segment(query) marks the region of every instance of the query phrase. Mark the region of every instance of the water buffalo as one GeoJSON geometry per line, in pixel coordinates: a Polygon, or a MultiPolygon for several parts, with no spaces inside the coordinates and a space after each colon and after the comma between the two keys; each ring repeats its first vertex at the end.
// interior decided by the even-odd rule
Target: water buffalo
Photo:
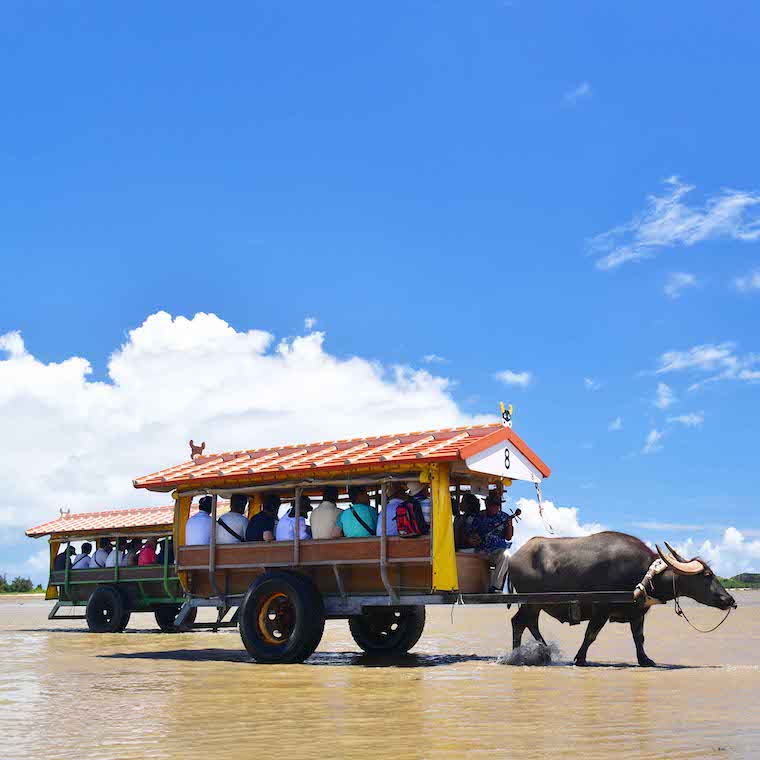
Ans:
{"type": "MultiPolygon", "coordinates": [[[[601,532],[589,536],[576,538],[533,538],[517,551],[510,560],[509,586],[519,593],[544,592],[612,591],[634,590],[659,556],[636,537],[618,532],[601,532]]],[[[538,627],[539,615],[542,609],[561,622],[589,621],[583,643],[575,657],[576,665],[585,665],[588,649],[607,622],[629,622],[640,666],[656,665],[644,652],[644,618],[652,601],[666,602],[674,598],[674,578],[677,585],[678,595],[691,598],[703,604],[725,610],[736,606],[734,599],[723,587],[706,564],[697,558],[687,561],[666,544],[668,551],[657,550],[662,561],[646,590],[636,604],[606,603],[581,603],[573,609],[567,604],[522,605],[512,619],[513,648],[519,647],[526,626],[538,642],[545,643],[538,627]]]]}

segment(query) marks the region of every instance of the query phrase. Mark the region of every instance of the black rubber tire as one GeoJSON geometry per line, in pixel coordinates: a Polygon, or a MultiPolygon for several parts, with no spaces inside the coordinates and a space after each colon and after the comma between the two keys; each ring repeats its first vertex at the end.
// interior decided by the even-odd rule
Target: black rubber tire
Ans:
{"type": "Polygon", "coordinates": [[[119,625],[117,632],[123,632],[127,627],[129,623],[131,616],[131,611],[125,611],[122,615],[120,620],[119,625]]]}
{"type": "Polygon", "coordinates": [[[154,614],[156,622],[163,633],[181,633],[190,631],[197,615],[197,608],[191,608],[182,625],[178,627],[174,625],[174,620],[181,609],[181,605],[163,605],[155,609],[154,614]]]}
{"type": "Polygon", "coordinates": [[[260,576],[249,588],[240,607],[239,628],[242,640],[248,652],[255,661],[262,664],[287,664],[303,662],[313,654],[322,638],[325,624],[325,613],[322,597],[310,579],[295,573],[279,571],[269,571],[260,576]]]}
{"type": "Polygon", "coordinates": [[[129,619],[130,613],[126,610],[123,596],[117,589],[111,586],[98,586],[88,600],[86,611],[86,619],[90,631],[98,633],[114,633],[123,631],[129,619]]]}
{"type": "Polygon", "coordinates": [[[353,639],[364,652],[374,655],[392,655],[405,654],[417,644],[423,632],[425,624],[425,606],[399,606],[397,607],[374,607],[366,608],[363,614],[349,618],[349,627],[353,639]]]}

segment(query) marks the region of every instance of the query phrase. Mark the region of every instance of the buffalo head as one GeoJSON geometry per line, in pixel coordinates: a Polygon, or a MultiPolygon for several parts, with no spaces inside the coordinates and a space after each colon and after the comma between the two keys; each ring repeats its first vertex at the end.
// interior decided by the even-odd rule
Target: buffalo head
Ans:
{"type": "Polygon", "coordinates": [[[679,595],[685,596],[705,605],[725,610],[737,606],[734,599],[721,584],[708,565],[698,558],[687,560],[681,556],[665,541],[667,551],[663,551],[660,547],[656,546],[659,556],[677,576],[677,587],[679,595]]]}

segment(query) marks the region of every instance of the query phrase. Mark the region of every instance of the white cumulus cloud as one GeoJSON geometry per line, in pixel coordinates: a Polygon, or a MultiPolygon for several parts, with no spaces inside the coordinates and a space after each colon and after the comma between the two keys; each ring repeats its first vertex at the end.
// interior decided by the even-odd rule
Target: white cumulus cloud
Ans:
{"type": "Polygon", "coordinates": [[[701,241],[723,239],[749,242],[760,240],[760,193],[734,190],[724,190],[706,200],[703,206],[690,206],[685,199],[695,188],[681,183],[677,176],[665,180],[666,189],[664,194],[648,196],[646,208],[627,223],[594,237],[588,241],[588,252],[597,257],[596,267],[602,270],[609,270],[631,261],[638,261],[655,256],[659,249],[683,246],[689,247],[701,241]]]}
{"type": "Polygon", "coordinates": [[[592,522],[588,523],[581,522],[579,516],[579,509],[575,507],[560,507],[555,505],[553,501],[542,500],[543,520],[539,512],[537,499],[520,498],[514,505],[508,503],[507,507],[511,512],[513,506],[521,509],[520,521],[515,524],[515,533],[511,551],[516,551],[533,536],[548,536],[553,535],[559,537],[585,536],[606,529],[601,524],[592,522]],[[555,532],[550,534],[547,525],[555,532]]]}
{"type": "Polygon", "coordinates": [[[682,272],[674,272],[669,275],[666,283],[663,289],[664,293],[671,299],[675,299],[679,298],[683,290],[689,288],[696,287],[698,283],[696,276],[694,274],[682,272]]]}
{"type": "Polygon", "coordinates": [[[433,364],[448,363],[448,360],[444,357],[434,353],[424,355],[423,362],[429,364],[433,364]]]}
{"type": "Polygon", "coordinates": [[[753,291],[760,290],[760,270],[754,270],[746,275],[735,278],[734,283],[735,288],[740,292],[745,293],[753,291]]]}
{"type": "Polygon", "coordinates": [[[404,366],[387,366],[362,357],[338,358],[325,350],[323,333],[316,332],[277,343],[272,335],[262,330],[239,331],[215,315],[200,313],[189,319],[160,312],[148,317],[109,358],[107,382],[91,380],[91,362],[75,355],[56,363],[44,363],[27,351],[18,332],[0,336],[0,428],[3,432],[3,452],[0,458],[0,543],[22,535],[24,529],[56,516],[60,506],[75,512],[131,505],[165,503],[168,497],[132,489],[133,478],[189,459],[188,440],[206,441],[207,452],[462,424],[473,421],[451,399],[449,379],[404,366]]]}
{"type": "Polygon", "coordinates": [[[675,396],[671,388],[665,383],[659,383],[656,390],[656,396],[654,402],[653,402],[655,406],[661,409],[666,409],[674,403],[675,403],[675,396]]]}
{"type": "Polygon", "coordinates": [[[10,357],[15,358],[23,357],[26,353],[25,346],[22,338],[20,332],[16,331],[12,331],[2,335],[0,335],[0,351],[6,351],[10,357]]]}
{"type": "Polygon", "coordinates": [[[667,421],[671,423],[675,423],[683,425],[687,427],[700,427],[704,422],[704,412],[694,412],[690,413],[680,415],[668,417],[667,421]]]}
{"type": "Polygon", "coordinates": [[[588,99],[592,96],[592,87],[588,81],[584,81],[566,92],[563,96],[564,102],[569,105],[577,105],[580,101],[588,99]]]}
{"type": "Polygon", "coordinates": [[[522,387],[526,387],[531,384],[533,377],[530,371],[523,371],[519,372],[511,370],[506,370],[497,373],[495,377],[502,382],[509,385],[514,385],[522,387]]]}
{"type": "Polygon", "coordinates": [[[673,545],[677,552],[687,558],[698,556],[708,562],[716,573],[724,577],[729,577],[744,572],[760,572],[760,540],[747,540],[745,533],[734,527],[728,527],[719,540],[713,540],[707,539],[700,543],[690,538],[679,544],[673,545]]]}
{"type": "Polygon", "coordinates": [[[741,354],[736,353],[736,346],[732,341],[718,344],[702,344],[683,351],[673,350],[665,352],[660,356],[659,365],[654,373],[663,374],[678,372],[700,373],[709,377],[692,384],[688,390],[694,390],[707,383],[725,380],[735,380],[747,382],[760,382],[760,354],[753,353],[741,354]]]}
{"type": "Polygon", "coordinates": [[[601,383],[597,381],[590,377],[584,377],[584,386],[586,390],[593,391],[599,390],[601,387],[601,383]]]}
{"type": "Polygon", "coordinates": [[[309,316],[304,319],[304,326],[305,330],[310,331],[315,327],[317,323],[317,319],[313,316],[309,316]]]}
{"type": "Polygon", "coordinates": [[[654,454],[662,449],[661,441],[664,435],[663,432],[653,428],[648,434],[641,452],[643,454],[654,454]]]}

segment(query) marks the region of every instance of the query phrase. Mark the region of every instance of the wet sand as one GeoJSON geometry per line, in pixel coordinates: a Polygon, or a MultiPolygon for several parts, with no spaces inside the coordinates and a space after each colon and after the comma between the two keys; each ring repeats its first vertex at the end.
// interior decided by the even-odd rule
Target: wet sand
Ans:
{"type": "MultiPolygon", "coordinates": [[[[495,660],[509,649],[511,611],[494,608],[429,608],[426,632],[412,655],[386,664],[361,656],[344,621],[330,621],[318,652],[304,665],[278,667],[254,665],[246,654],[236,630],[169,635],[158,633],[149,615],[134,615],[125,634],[90,635],[82,621],[47,622],[49,603],[31,596],[0,597],[0,759],[53,758],[121,759],[144,758],[377,758],[630,757],[651,758],[760,757],[760,591],[736,592],[739,608],[714,634],[697,634],[668,607],[655,608],[647,617],[647,652],[661,667],[638,669],[628,625],[607,625],[589,652],[590,668],[576,668],[571,664],[586,625],[568,627],[542,616],[543,636],[560,646],[560,660],[547,667],[501,666],[495,660]]],[[[720,611],[691,606],[687,610],[694,623],[708,628],[720,619],[720,611]]]]}

